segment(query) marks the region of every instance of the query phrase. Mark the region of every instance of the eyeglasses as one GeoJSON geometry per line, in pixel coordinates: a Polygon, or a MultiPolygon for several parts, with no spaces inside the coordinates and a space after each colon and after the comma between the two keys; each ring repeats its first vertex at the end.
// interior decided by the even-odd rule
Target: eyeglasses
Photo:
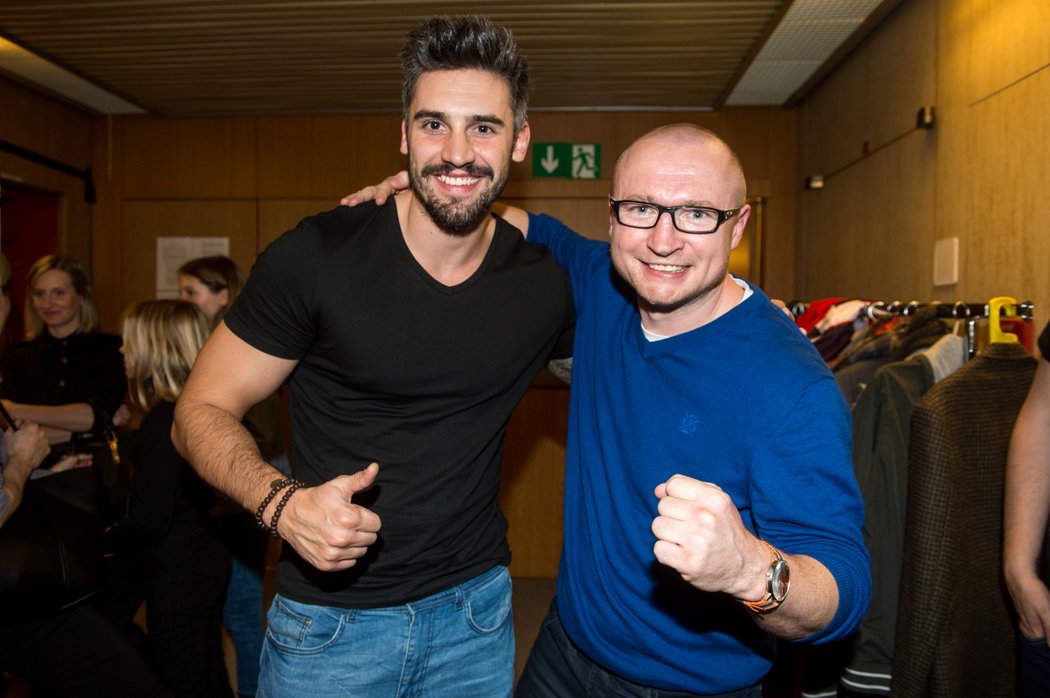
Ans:
{"type": "Polygon", "coordinates": [[[670,214],[674,227],[681,232],[691,234],[708,234],[716,232],[723,223],[737,214],[743,207],[727,210],[720,210],[712,207],[692,206],[676,206],[666,207],[655,203],[627,200],[617,200],[610,198],[610,203],[617,221],[621,224],[632,228],[650,229],[655,227],[664,212],[670,214]]]}

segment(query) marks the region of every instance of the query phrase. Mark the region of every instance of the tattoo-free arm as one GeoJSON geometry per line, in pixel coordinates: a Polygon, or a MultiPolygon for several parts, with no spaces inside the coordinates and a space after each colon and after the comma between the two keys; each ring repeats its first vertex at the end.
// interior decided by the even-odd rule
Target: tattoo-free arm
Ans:
{"type": "Polygon", "coordinates": [[[221,322],[200,352],[188,381],[177,403],[172,438],[181,455],[188,460],[204,479],[252,512],[269,490],[269,483],[282,475],[261,458],[255,440],[241,422],[246,410],[275,391],[291,372],[297,362],[268,355],[243,341],[221,322]]]}
{"type": "Polygon", "coordinates": [[[1032,386],[1018,416],[1011,438],[1007,459],[1004,506],[1004,573],[1008,589],[1019,616],[1020,629],[1024,635],[1033,638],[1044,637],[1050,646],[1050,593],[1039,575],[1039,561],[1050,513],[1050,361],[1040,360],[1032,386]]]}
{"type": "MultiPolygon", "coordinates": [[[[760,601],[767,593],[767,574],[773,558],[767,547],[744,527],[738,510],[728,495],[716,485],[681,475],[676,475],[656,488],[659,516],[653,521],[652,529],[657,538],[653,551],[658,561],[676,570],[687,582],[704,591],[725,593],[739,600],[760,601]]],[[[838,587],[831,573],[819,562],[811,557],[784,553],[791,573],[789,594],[780,606],[766,613],[753,614],[756,622],[772,635],[784,639],[804,638],[822,629],[833,619],[838,605],[838,587]]]]}
{"type": "Polygon", "coordinates": [[[61,405],[40,405],[17,403],[5,400],[5,405],[14,418],[34,422],[49,428],[70,432],[83,432],[90,431],[94,422],[94,413],[90,404],[86,402],[72,403],[61,405]]]}
{"type": "MultiPolygon", "coordinates": [[[[176,407],[172,438],[179,451],[207,481],[253,513],[270,491],[270,483],[283,475],[262,458],[255,441],[241,421],[247,409],[273,393],[292,371],[297,362],[268,355],[243,341],[221,323],[202,349],[176,407]]],[[[303,558],[319,569],[329,571],[350,568],[376,539],[381,522],[373,512],[352,503],[353,496],[360,490],[370,486],[378,473],[378,465],[373,463],[364,470],[296,491],[288,500],[278,524],[278,532],[303,558]]],[[[263,519],[269,521],[281,497],[275,497],[264,510],[263,519]]]]}

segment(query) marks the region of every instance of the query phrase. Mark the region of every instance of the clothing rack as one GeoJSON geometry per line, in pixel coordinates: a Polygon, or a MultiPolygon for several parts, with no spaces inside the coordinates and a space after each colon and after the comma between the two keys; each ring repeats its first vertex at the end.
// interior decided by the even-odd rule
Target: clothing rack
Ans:
{"type": "MultiPolygon", "coordinates": [[[[1003,302],[1003,297],[986,302],[945,302],[893,301],[889,303],[874,300],[862,309],[858,317],[865,316],[872,322],[889,317],[908,317],[928,307],[934,307],[936,317],[943,319],[954,319],[966,322],[966,335],[968,356],[972,358],[976,351],[976,322],[982,319],[990,319],[994,316],[1015,318],[1031,323],[1034,319],[1034,303],[1030,301],[1011,302],[1003,302]]],[[[797,319],[808,307],[807,303],[795,301],[789,305],[789,309],[797,319]]]]}
{"type": "MultiPolygon", "coordinates": [[[[987,302],[981,303],[968,303],[957,301],[953,303],[939,302],[924,303],[913,301],[906,303],[899,301],[888,303],[877,301],[869,304],[864,311],[870,319],[875,320],[882,317],[901,316],[909,316],[929,306],[935,307],[937,318],[950,319],[973,320],[990,318],[992,314],[991,304],[987,302]]],[[[1001,306],[1008,317],[1014,317],[1029,322],[1034,320],[1034,305],[1030,300],[1012,304],[1008,303],[1001,306]]]]}

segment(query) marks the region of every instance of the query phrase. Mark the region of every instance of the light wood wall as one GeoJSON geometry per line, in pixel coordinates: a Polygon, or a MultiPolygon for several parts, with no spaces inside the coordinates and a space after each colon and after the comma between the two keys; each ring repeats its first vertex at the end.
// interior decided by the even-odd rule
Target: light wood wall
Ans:
{"type": "Polygon", "coordinates": [[[798,288],[801,297],[856,296],[892,300],[985,301],[1000,294],[1036,302],[1036,332],[1050,317],[1050,200],[1043,191],[1050,172],[1050,5],[1044,0],[913,0],[905,3],[803,103],[800,120],[800,158],[803,176],[830,172],[861,159],[827,181],[823,189],[800,195],[797,256],[798,288]],[[936,241],[957,236],[960,250],[958,283],[946,287],[933,285],[933,254],[936,241]],[[936,124],[932,130],[911,132],[880,152],[861,158],[865,142],[872,150],[909,131],[922,104],[936,107],[936,124]]]}
{"type": "MultiPolygon", "coordinates": [[[[249,119],[170,119],[127,117],[95,121],[93,142],[100,201],[94,212],[96,246],[99,251],[100,303],[104,325],[114,326],[122,308],[153,291],[155,241],[158,236],[230,235],[232,257],[247,268],[260,250],[304,216],[333,207],[344,194],[402,168],[398,114],[319,117],[284,117],[249,119]]],[[[774,108],[744,108],[719,112],[607,113],[537,113],[531,116],[533,142],[598,142],[603,149],[602,180],[586,181],[532,179],[531,160],[515,165],[506,194],[509,202],[556,214],[588,235],[604,237],[608,227],[606,198],[615,157],[637,136],[659,125],[681,121],[697,122],[723,135],[738,152],[749,178],[751,193],[765,199],[764,286],[775,295],[787,298],[794,290],[794,231],[797,182],[795,113],[774,108]]]]}

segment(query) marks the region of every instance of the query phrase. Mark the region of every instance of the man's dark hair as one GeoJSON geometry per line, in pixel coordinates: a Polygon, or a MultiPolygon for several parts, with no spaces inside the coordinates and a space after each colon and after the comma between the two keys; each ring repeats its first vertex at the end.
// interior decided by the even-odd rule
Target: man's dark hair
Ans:
{"type": "Polygon", "coordinates": [[[406,123],[410,118],[409,109],[417,82],[424,73],[441,70],[476,69],[490,72],[506,80],[510,89],[514,116],[514,135],[525,125],[530,84],[529,69],[526,58],[517,45],[510,30],[484,17],[474,16],[440,16],[432,18],[410,33],[400,52],[403,78],[402,88],[403,114],[406,123]]]}

